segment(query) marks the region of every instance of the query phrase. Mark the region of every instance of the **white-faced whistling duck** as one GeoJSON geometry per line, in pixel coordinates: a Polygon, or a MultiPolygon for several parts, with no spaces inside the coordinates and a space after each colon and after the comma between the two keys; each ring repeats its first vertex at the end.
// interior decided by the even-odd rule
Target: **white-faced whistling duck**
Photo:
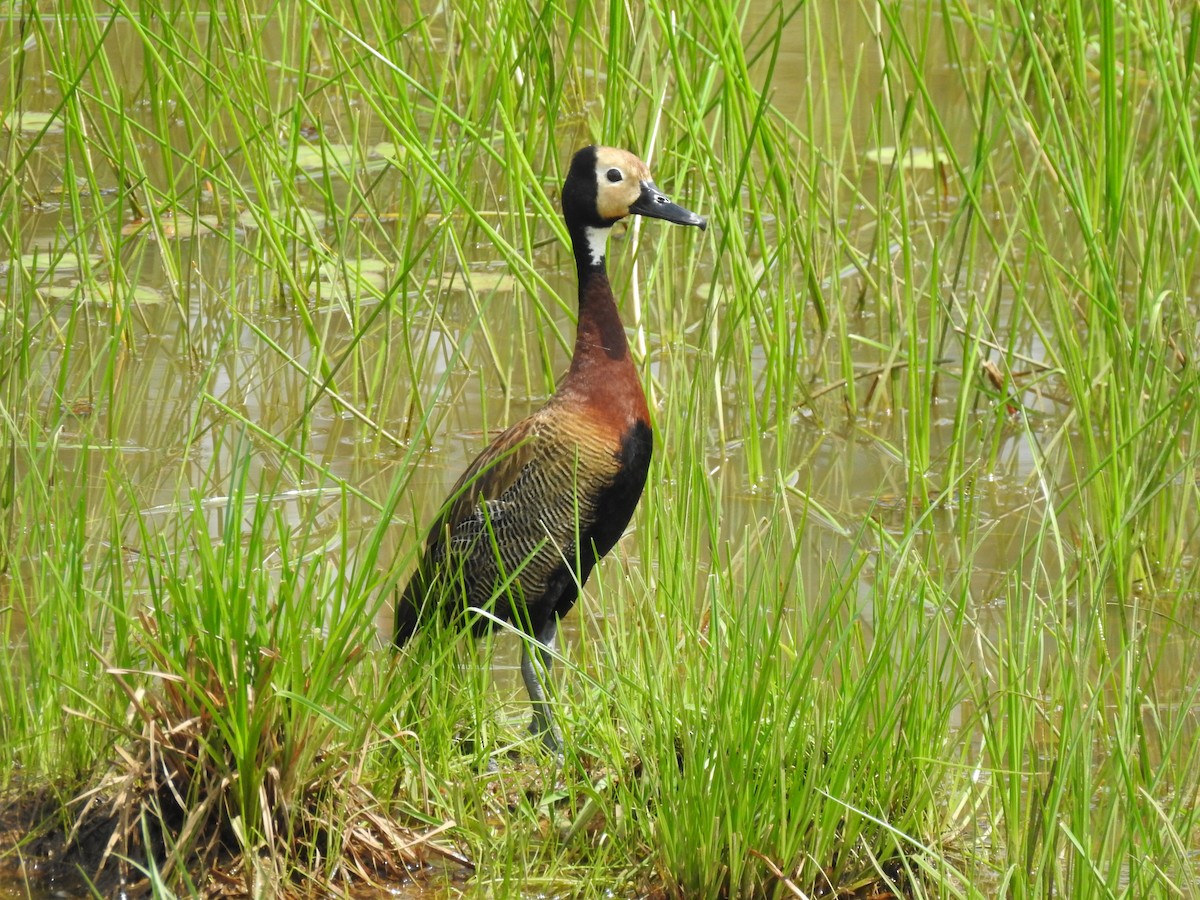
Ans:
{"type": "MultiPolygon", "coordinates": [[[[619,220],[634,214],[705,229],[707,220],[671,202],[655,185],[644,162],[620,149],[590,146],[575,154],[560,197],[577,267],[579,298],[577,336],[569,371],[547,404],[497,437],[464,472],[429,532],[423,558],[395,606],[395,645],[400,647],[435,614],[450,622],[474,609],[484,609],[537,640],[525,642],[520,669],[534,708],[530,731],[555,753],[561,752],[561,739],[546,692],[558,622],[572,608],[595,563],[616,544],[642,494],[652,453],[652,435],[646,399],[632,359],[605,268],[608,233],[619,220]]],[[[475,615],[470,626],[477,635],[487,632],[493,620],[475,615]]]]}

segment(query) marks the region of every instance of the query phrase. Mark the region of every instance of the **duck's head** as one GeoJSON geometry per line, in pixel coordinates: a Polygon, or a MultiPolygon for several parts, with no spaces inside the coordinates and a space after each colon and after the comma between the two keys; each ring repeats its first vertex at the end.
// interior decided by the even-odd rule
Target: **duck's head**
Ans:
{"type": "Polygon", "coordinates": [[[672,202],[653,182],[646,164],[629,152],[616,148],[590,145],[577,152],[574,157],[562,191],[562,201],[564,217],[573,236],[582,231],[587,237],[595,263],[596,238],[603,238],[616,222],[630,215],[639,215],[706,229],[706,219],[672,202]]]}

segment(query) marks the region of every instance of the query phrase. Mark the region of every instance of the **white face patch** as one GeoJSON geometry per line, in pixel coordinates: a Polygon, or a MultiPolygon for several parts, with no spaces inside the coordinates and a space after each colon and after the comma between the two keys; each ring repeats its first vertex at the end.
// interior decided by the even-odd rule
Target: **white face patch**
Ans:
{"type": "Polygon", "coordinates": [[[611,228],[599,228],[588,226],[584,228],[592,266],[597,267],[604,265],[607,242],[611,228]]]}

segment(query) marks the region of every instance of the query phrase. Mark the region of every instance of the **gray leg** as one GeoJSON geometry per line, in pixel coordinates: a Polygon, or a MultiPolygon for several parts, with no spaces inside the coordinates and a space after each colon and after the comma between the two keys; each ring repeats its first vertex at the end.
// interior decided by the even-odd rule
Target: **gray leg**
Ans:
{"type": "Polygon", "coordinates": [[[548,695],[551,684],[551,673],[553,658],[548,650],[554,649],[557,629],[557,616],[551,615],[548,622],[541,627],[535,635],[536,642],[529,640],[524,641],[521,665],[522,676],[533,705],[533,716],[529,728],[529,734],[541,737],[543,743],[552,753],[561,756],[562,748],[561,734],[553,718],[551,699],[548,695]]]}

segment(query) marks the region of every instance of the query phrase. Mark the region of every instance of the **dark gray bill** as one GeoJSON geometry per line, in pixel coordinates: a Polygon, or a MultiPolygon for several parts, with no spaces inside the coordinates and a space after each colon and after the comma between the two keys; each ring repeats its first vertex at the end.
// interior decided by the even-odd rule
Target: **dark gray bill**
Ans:
{"type": "Polygon", "coordinates": [[[698,226],[703,231],[708,224],[706,219],[674,203],[651,182],[642,181],[640,197],[630,206],[630,213],[661,219],[677,224],[698,226]]]}

